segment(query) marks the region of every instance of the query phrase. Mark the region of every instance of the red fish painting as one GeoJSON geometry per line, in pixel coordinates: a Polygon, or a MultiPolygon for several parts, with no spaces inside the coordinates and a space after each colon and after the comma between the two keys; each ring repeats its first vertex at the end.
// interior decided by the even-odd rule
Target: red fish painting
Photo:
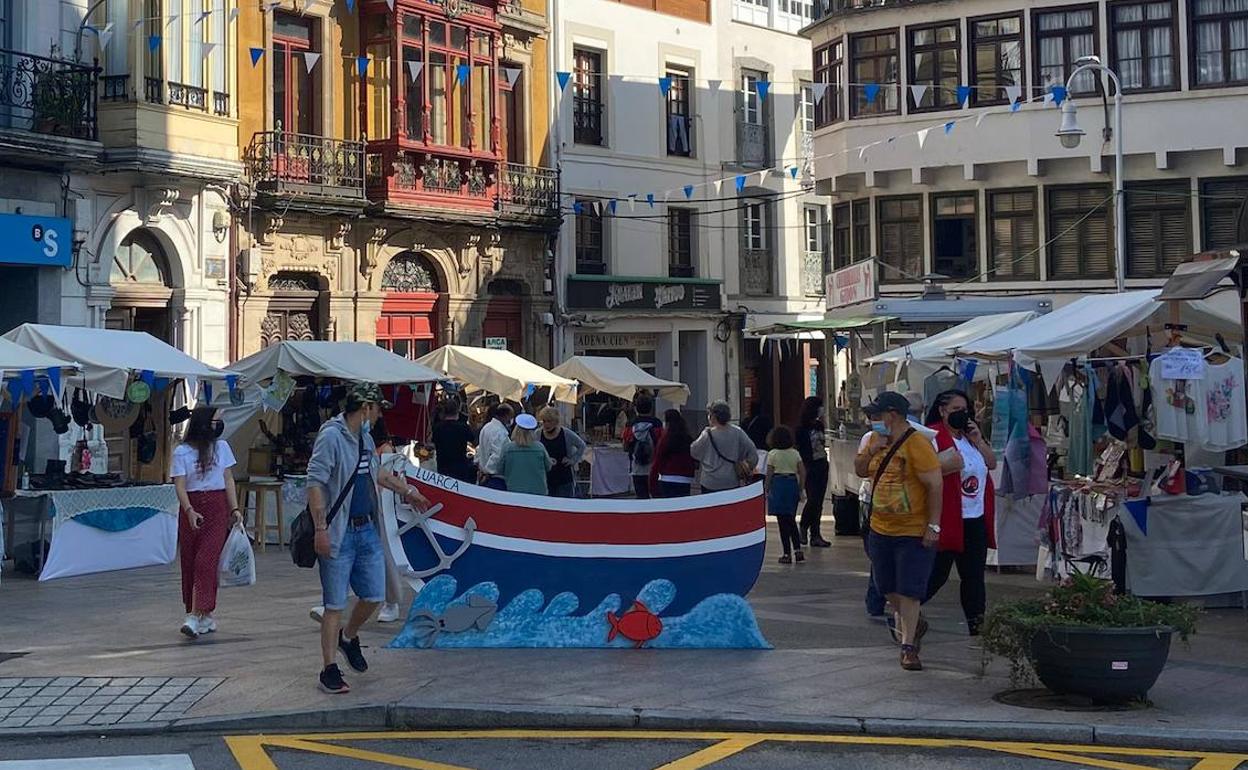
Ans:
{"type": "Polygon", "coordinates": [[[642,648],[646,642],[655,638],[662,632],[663,625],[661,620],[639,601],[635,601],[632,608],[618,617],[612,611],[605,614],[610,627],[606,641],[611,642],[619,635],[635,643],[635,648],[642,648]]]}

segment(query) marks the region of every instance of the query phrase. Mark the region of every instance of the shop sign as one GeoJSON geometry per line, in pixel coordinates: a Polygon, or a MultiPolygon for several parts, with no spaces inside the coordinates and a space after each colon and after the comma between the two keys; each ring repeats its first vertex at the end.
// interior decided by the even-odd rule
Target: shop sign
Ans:
{"type": "Polygon", "coordinates": [[[487,349],[502,350],[506,350],[508,339],[505,337],[485,337],[485,346],[487,349]]]}
{"type": "Polygon", "coordinates": [[[72,264],[72,249],[73,227],[68,218],[33,216],[13,214],[0,214],[0,263],[69,268],[72,264]]]}
{"type": "Polygon", "coordinates": [[[719,310],[722,305],[718,282],[697,281],[665,282],[631,280],[588,280],[569,277],[568,282],[568,307],[607,310],[719,310]]]}
{"type": "Polygon", "coordinates": [[[590,350],[620,350],[625,351],[652,350],[657,348],[658,335],[653,333],[594,333],[578,333],[575,338],[575,347],[578,355],[590,350]]]}
{"type": "Polygon", "coordinates": [[[830,273],[826,279],[826,306],[828,310],[844,307],[876,299],[876,260],[866,260],[830,273]]]}

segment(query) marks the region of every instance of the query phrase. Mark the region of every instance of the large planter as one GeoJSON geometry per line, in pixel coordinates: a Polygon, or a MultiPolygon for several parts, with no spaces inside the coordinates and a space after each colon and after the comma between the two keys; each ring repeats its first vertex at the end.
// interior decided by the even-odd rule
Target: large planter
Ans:
{"type": "Polygon", "coordinates": [[[1030,641],[1030,657],[1037,676],[1046,687],[1055,693],[1085,696],[1096,702],[1118,702],[1144,698],[1159,676],[1167,661],[1173,629],[1162,626],[1139,628],[1052,627],[1039,629],[1030,641]]]}

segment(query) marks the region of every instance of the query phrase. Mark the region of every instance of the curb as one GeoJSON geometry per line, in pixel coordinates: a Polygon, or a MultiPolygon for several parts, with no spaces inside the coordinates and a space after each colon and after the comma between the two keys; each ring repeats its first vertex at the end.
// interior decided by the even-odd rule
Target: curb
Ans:
{"type": "Polygon", "coordinates": [[[1248,730],[1166,729],[1031,722],[975,722],[943,720],[837,717],[763,717],[691,711],[599,708],[563,709],[492,704],[407,705],[396,703],[309,711],[277,711],[244,716],[204,717],[135,725],[77,726],[58,729],[22,728],[0,731],[0,745],[9,740],[100,736],[135,736],[176,733],[235,732],[245,733],[323,730],[510,729],[589,729],[752,732],[849,735],[1099,745],[1119,747],[1217,751],[1248,753],[1248,730]]]}

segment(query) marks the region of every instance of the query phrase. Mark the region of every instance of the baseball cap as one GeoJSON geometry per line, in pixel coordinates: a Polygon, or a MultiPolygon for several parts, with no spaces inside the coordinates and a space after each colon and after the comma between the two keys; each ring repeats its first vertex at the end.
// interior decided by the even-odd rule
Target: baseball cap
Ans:
{"type": "Polygon", "coordinates": [[[538,422],[534,415],[527,413],[522,413],[516,417],[515,424],[519,427],[526,430],[533,430],[537,428],[538,422]]]}
{"type": "Polygon", "coordinates": [[[863,408],[865,413],[870,416],[880,414],[886,411],[894,411],[902,415],[909,414],[911,407],[909,400],[898,392],[887,391],[877,395],[875,399],[863,408]]]}
{"type": "Polygon", "coordinates": [[[354,401],[361,404],[372,403],[378,404],[384,409],[392,408],[392,404],[384,399],[380,388],[376,383],[366,382],[356,382],[349,389],[347,395],[348,401],[354,401]]]}

